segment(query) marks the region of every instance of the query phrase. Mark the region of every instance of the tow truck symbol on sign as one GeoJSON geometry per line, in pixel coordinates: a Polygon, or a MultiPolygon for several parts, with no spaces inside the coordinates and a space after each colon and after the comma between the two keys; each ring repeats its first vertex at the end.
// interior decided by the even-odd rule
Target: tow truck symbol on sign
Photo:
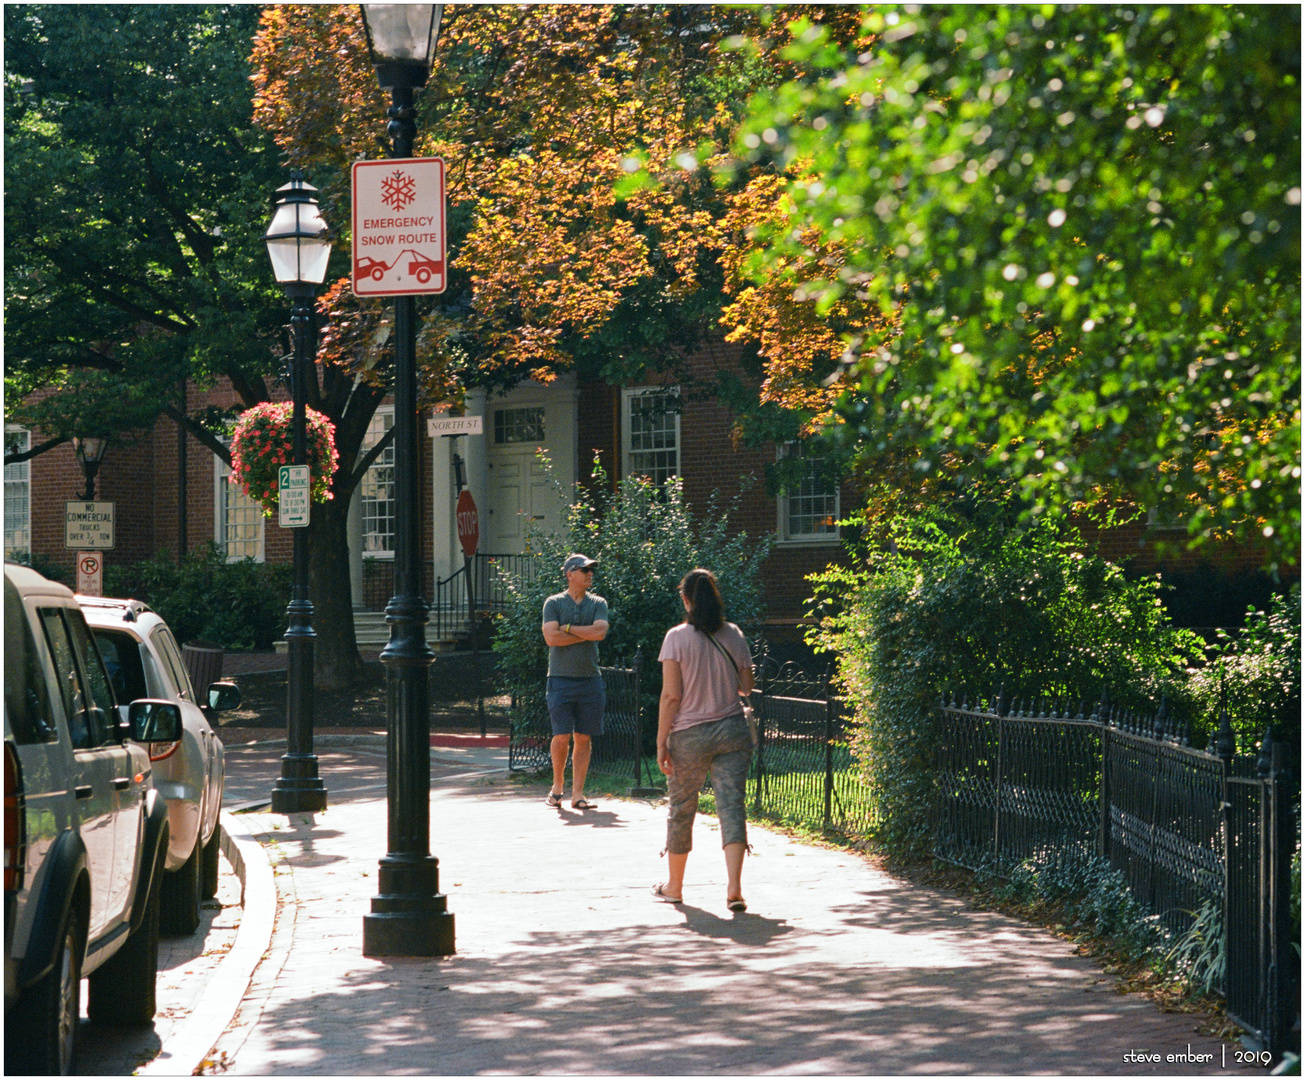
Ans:
{"type": "Polygon", "coordinates": [[[355,270],[356,278],[361,279],[369,277],[378,283],[384,281],[387,275],[397,267],[402,267],[397,275],[398,282],[402,282],[405,268],[407,277],[415,278],[420,284],[425,285],[435,276],[442,276],[444,272],[444,264],[442,260],[430,258],[410,249],[405,251],[390,264],[368,257],[362,257],[357,260],[355,270]]]}

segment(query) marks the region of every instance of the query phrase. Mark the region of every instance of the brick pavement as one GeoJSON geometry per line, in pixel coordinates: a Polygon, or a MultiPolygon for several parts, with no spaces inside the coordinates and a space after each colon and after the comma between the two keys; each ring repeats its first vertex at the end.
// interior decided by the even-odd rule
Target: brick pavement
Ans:
{"type": "MultiPolygon", "coordinates": [[[[664,807],[610,798],[588,814],[548,809],[539,787],[513,783],[491,751],[433,751],[432,846],[456,923],[457,954],[443,959],[370,959],[360,955],[362,919],[374,894],[386,829],[383,750],[357,743],[319,751],[332,805],[320,816],[238,815],[272,861],[280,907],[270,948],[213,1056],[227,1074],[754,1074],[1198,1074],[1237,1071],[1232,1048],[1196,1034],[1196,1017],[1163,1013],[1142,997],[1116,993],[1112,980],[1061,939],[998,914],[969,910],[961,900],[885,875],[851,852],[809,846],[758,828],[743,880],[751,910],[733,915],[724,905],[724,872],[714,820],[699,818],[682,907],[654,903],[647,890],[663,873],[664,807]],[[1165,1060],[1189,1049],[1212,1057],[1198,1064],[1165,1060]],[[1127,1061],[1135,1050],[1159,1056],[1158,1061],[1127,1061]]],[[[274,778],[281,749],[251,745],[230,751],[233,800],[274,778]]]]}

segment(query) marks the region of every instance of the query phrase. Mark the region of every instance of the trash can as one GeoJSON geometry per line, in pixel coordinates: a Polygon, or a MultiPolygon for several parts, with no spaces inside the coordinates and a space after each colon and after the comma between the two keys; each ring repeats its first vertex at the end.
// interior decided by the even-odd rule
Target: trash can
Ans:
{"type": "Polygon", "coordinates": [[[224,662],[224,648],[216,643],[203,640],[196,640],[183,645],[182,650],[184,663],[197,697],[199,706],[208,707],[208,689],[211,683],[221,681],[224,662]]]}

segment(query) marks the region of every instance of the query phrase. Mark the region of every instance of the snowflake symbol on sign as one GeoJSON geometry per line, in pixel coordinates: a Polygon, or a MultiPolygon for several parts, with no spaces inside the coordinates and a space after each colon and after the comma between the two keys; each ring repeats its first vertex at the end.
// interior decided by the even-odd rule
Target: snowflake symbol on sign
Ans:
{"type": "Polygon", "coordinates": [[[397,168],[392,174],[382,180],[382,202],[396,211],[401,211],[414,201],[416,197],[416,186],[413,178],[397,168]]]}

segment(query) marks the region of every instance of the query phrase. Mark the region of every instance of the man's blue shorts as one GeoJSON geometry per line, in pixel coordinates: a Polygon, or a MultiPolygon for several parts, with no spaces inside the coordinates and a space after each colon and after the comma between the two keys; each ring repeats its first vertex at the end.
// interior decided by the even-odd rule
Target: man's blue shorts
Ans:
{"type": "Polygon", "coordinates": [[[546,699],[553,735],[577,733],[595,737],[602,735],[605,704],[605,684],[601,677],[580,677],[548,676],[546,688],[546,699]]]}

